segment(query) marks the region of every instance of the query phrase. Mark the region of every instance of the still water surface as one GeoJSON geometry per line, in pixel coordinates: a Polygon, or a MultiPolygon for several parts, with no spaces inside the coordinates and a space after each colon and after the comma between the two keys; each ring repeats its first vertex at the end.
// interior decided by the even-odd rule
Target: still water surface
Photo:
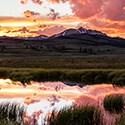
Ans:
{"type": "MultiPolygon", "coordinates": [[[[31,116],[35,116],[35,118],[37,118],[38,125],[42,125],[43,122],[46,116],[50,114],[52,110],[56,110],[58,111],[64,107],[70,106],[74,104],[79,105],[84,105],[89,104],[97,106],[99,106],[103,109],[102,103],[105,96],[109,94],[118,93],[120,93],[125,94],[125,88],[119,88],[115,87],[115,88],[111,85],[107,84],[93,85],[87,85],[81,88],[82,87],[76,86],[78,85],[72,86],[69,82],[68,86],[66,82],[37,82],[31,81],[31,85],[24,86],[19,82],[14,82],[9,79],[0,79],[0,102],[7,101],[15,101],[19,102],[27,107],[26,111],[27,113],[26,117],[27,117],[28,120],[32,120],[31,116]]],[[[112,116],[104,111],[105,113],[105,120],[109,122],[105,124],[108,125],[114,119],[113,116],[112,116]]]]}

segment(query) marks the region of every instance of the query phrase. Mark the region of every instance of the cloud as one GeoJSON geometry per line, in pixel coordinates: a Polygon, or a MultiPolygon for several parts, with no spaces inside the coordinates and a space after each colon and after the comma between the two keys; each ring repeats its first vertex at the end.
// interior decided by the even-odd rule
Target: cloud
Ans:
{"type": "MultiPolygon", "coordinates": [[[[65,27],[70,28],[72,27],[73,29],[76,25],[78,27],[82,26],[86,28],[99,30],[103,31],[108,34],[114,35],[116,34],[117,36],[121,34],[124,35],[125,29],[125,0],[45,0],[19,0],[21,4],[28,4],[28,2],[31,2],[35,4],[41,5],[45,6],[47,2],[49,5],[53,5],[51,7],[49,6],[45,8],[50,8],[49,13],[46,16],[42,17],[40,13],[28,10],[25,11],[24,14],[26,18],[25,17],[25,20],[29,20],[32,19],[32,21],[34,24],[34,25],[42,21],[39,20],[45,20],[44,24],[46,21],[47,23],[47,25],[51,25],[51,28],[47,26],[42,25],[40,26],[37,25],[37,28],[39,28],[37,32],[43,32],[43,29],[48,28],[46,29],[50,28],[50,31],[45,30],[44,33],[47,33],[52,34],[52,27],[55,27],[55,25],[59,25],[58,26],[57,30],[62,24],[65,27]],[[71,16],[76,19],[69,18],[69,20],[67,20],[68,16],[66,14],[67,18],[62,17],[62,15],[60,19],[60,15],[56,9],[54,5],[56,5],[56,3],[60,4],[65,3],[65,2],[70,4],[70,8],[72,9],[73,15],[68,15],[71,16]],[[79,22],[79,26],[78,24],[79,22]]],[[[4,22],[1,24],[2,28],[5,22],[5,18],[8,22],[12,21],[11,22],[15,20],[21,20],[23,21],[24,19],[20,19],[5,17],[0,17],[1,21],[0,22],[4,22]]],[[[38,29],[34,29],[35,31],[38,29]]],[[[65,7],[64,10],[65,12],[65,7]]]]}
{"type": "MultiPolygon", "coordinates": [[[[32,2],[38,5],[42,5],[42,1],[40,0],[31,0],[32,2]]],[[[28,0],[20,0],[20,3],[24,5],[25,4],[27,4],[28,0]]]]}
{"type": "MultiPolygon", "coordinates": [[[[102,0],[68,0],[69,2],[72,6],[71,8],[72,8],[74,14],[80,18],[81,18],[85,19],[93,16],[97,14],[101,11],[101,7],[103,3],[102,0]]],[[[50,0],[53,2],[58,2],[56,3],[63,2],[67,2],[67,0],[50,0]]]]}
{"type": "MultiPolygon", "coordinates": [[[[74,15],[82,19],[87,19],[92,17],[96,15],[100,18],[105,18],[111,20],[119,21],[122,20],[122,22],[125,18],[125,0],[47,0],[48,2],[57,3],[63,2],[63,3],[68,1],[70,3],[72,11],[73,11],[74,15]]],[[[57,11],[56,13],[54,9],[50,9],[50,14],[49,14],[52,19],[56,19],[57,16],[58,18],[58,14],[57,11]]],[[[43,2],[40,0],[30,0],[34,3],[40,5],[42,5],[43,2]]],[[[28,0],[20,0],[21,4],[26,4],[28,0]]]]}
{"type": "Polygon", "coordinates": [[[42,5],[42,1],[40,0],[32,0],[33,3],[40,5],[42,5]]]}
{"type": "Polygon", "coordinates": [[[43,30],[43,34],[48,35],[46,34],[51,35],[64,31],[66,28],[65,28],[62,26],[52,26],[54,27],[47,28],[43,30]]]}
{"type": "Polygon", "coordinates": [[[23,4],[27,4],[28,0],[21,0],[20,3],[23,4]]]}
{"type": "MultiPolygon", "coordinates": [[[[76,16],[77,16],[82,19],[90,18],[96,15],[101,18],[105,18],[111,20],[117,20],[115,21],[124,20],[125,18],[125,0],[68,0],[71,5],[72,5],[72,9],[75,15],[76,16]]],[[[48,0],[52,2],[58,2],[56,3],[63,2],[67,2],[67,0],[48,0]]]]}
{"type": "Polygon", "coordinates": [[[123,20],[121,21],[125,20],[125,9],[124,11],[125,4],[125,0],[106,0],[106,2],[103,0],[104,2],[104,4],[102,8],[102,12],[100,13],[100,17],[102,14],[103,17],[110,20],[120,21],[123,20]]]}
{"type": "Polygon", "coordinates": [[[71,0],[71,4],[75,5],[72,7],[72,9],[75,15],[79,17],[80,18],[84,19],[89,18],[96,15],[96,14],[100,13],[101,10],[102,0],[79,0],[77,1],[71,0]]]}
{"type": "Polygon", "coordinates": [[[46,35],[51,36],[51,35],[59,33],[67,29],[62,26],[53,26],[51,27],[46,28],[43,30],[39,29],[39,30],[30,31],[30,33],[38,35],[46,35]]]}
{"type": "Polygon", "coordinates": [[[61,18],[59,17],[59,13],[57,12],[55,12],[55,10],[51,8],[50,10],[50,14],[49,12],[48,17],[52,19],[53,20],[58,19],[56,18],[61,18]]]}
{"type": "Polygon", "coordinates": [[[24,11],[24,13],[25,17],[30,18],[35,18],[33,17],[37,18],[41,16],[40,13],[28,10],[24,11]]]}
{"type": "Polygon", "coordinates": [[[18,32],[22,33],[26,33],[30,31],[25,27],[24,27],[22,28],[21,29],[12,31],[12,33],[18,32]]]}
{"type": "Polygon", "coordinates": [[[41,28],[45,28],[50,26],[46,24],[45,24],[41,24],[37,27],[41,28]]]}

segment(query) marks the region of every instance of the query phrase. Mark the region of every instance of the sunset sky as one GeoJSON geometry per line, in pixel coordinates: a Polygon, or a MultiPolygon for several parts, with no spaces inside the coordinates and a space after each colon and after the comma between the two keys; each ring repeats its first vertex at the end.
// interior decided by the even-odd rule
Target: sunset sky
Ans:
{"type": "Polygon", "coordinates": [[[77,28],[82,26],[83,27],[89,29],[94,29],[99,30],[111,36],[117,36],[124,37],[125,39],[125,0],[1,0],[0,3],[0,36],[4,35],[13,36],[37,36],[43,34],[43,35],[47,35],[49,36],[62,31],[69,28],[77,28]]]}

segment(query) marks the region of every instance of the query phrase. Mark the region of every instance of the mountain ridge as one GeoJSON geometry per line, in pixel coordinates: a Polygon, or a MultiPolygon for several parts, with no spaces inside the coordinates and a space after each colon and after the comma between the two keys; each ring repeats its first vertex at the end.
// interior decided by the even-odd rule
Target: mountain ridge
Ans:
{"type": "Polygon", "coordinates": [[[77,29],[73,28],[67,29],[60,33],[52,35],[51,37],[57,37],[62,36],[66,36],[74,34],[84,34],[93,35],[97,35],[108,36],[100,31],[89,29],[88,30],[82,27],[81,27],[77,29]]]}

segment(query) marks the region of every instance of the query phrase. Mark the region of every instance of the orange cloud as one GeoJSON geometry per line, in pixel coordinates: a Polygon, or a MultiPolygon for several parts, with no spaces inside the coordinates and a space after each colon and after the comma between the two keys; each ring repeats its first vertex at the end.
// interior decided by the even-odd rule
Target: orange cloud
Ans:
{"type": "Polygon", "coordinates": [[[20,3],[23,4],[27,4],[28,0],[21,0],[20,3]]]}
{"type": "Polygon", "coordinates": [[[37,26],[40,28],[45,28],[49,26],[50,25],[45,24],[41,24],[37,26]]]}
{"type": "MultiPolygon", "coordinates": [[[[40,0],[30,0],[34,3],[40,5],[42,5],[42,1],[40,0]]],[[[28,0],[20,0],[20,3],[23,4],[27,4],[28,0]]]]}
{"type": "Polygon", "coordinates": [[[42,5],[42,1],[38,0],[32,0],[33,3],[40,5],[42,5]]]}
{"type": "Polygon", "coordinates": [[[28,10],[24,11],[24,13],[25,17],[30,18],[35,18],[33,17],[37,18],[35,17],[40,17],[40,13],[35,12],[33,11],[28,10]]]}

